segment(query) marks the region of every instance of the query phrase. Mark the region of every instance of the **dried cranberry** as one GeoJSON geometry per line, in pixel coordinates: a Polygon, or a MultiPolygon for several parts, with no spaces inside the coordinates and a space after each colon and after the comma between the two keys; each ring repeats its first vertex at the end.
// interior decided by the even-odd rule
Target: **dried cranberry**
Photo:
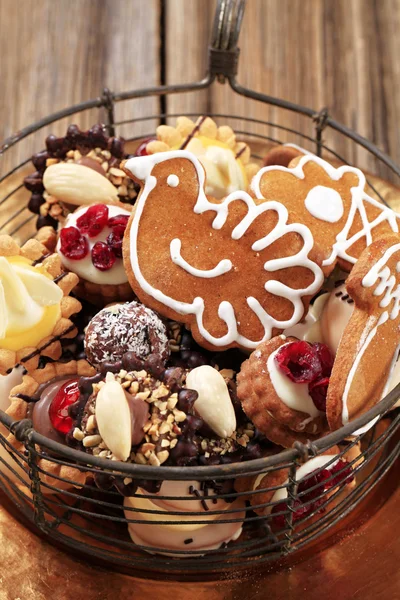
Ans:
{"type": "Polygon", "coordinates": [[[77,226],[81,233],[86,234],[91,238],[98,236],[107,224],[108,220],[108,207],[103,204],[97,204],[89,207],[84,214],[81,215],[77,220],[77,226]]]}
{"type": "Polygon", "coordinates": [[[279,349],[275,356],[275,360],[280,370],[290,379],[296,383],[309,383],[319,378],[322,370],[320,361],[318,356],[312,345],[304,341],[298,341],[286,344],[279,349]]]}
{"type": "Polygon", "coordinates": [[[108,227],[113,228],[117,226],[121,226],[126,227],[127,224],[129,219],[129,215],[121,215],[123,214],[109,218],[107,224],[108,227]]]}
{"type": "Polygon", "coordinates": [[[151,137],[144,139],[140,145],[138,147],[135,152],[135,156],[147,156],[147,152],[146,148],[148,143],[151,141],[156,141],[156,138],[152,137],[151,137]]]}
{"type": "Polygon", "coordinates": [[[314,350],[317,354],[321,364],[322,372],[322,377],[330,377],[334,362],[334,358],[328,346],[322,343],[313,343],[312,346],[314,350]]]}
{"type": "MultiPolygon", "coordinates": [[[[293,523],[294,523],[316,511],[322,512],[326,509],[322,506],[326,502],[327,498],[324,492],[337,486],[350,483],[354,477],[350,464],[346,469],[347,461],[340,459],[326,469],[323,469],[318,472],[311,473],[307,478],[300,481],[298,485],[297,492],[300,497],[296,498],[293,507],[293,523]]],[[[273,522],[276,527],[282,529],[286,526],[285,515],[276,513],[288,512],[288,508],[285,501],[274,506],[271,511],[273,515],[273,522]]]]}
{"type": "Polygon", "coordinates": [[[81,260],[86,256],[89,250],[87,239],[82,235],[76,227],[66,227],[61,230],[60,237],[60,252],[67,258],[73,260],[81,260]]]}
{"type": "Polygon", "coordinates": [[[324,377],[320,379],[309,384],[309,393],[317,409],[322,412],[326,412],[326,403],[327,393],[329,382],[329,377],[324,377]]]}
{"type": "Polygon", "coordinates": [[[114,253],[117,258],[122,258],[122,247],[124,234],[125,230],[125,226],[113,226],[112,231],[107,238],[107,243],[114,253]]]}
{"type": "Polygon", "coordinates": [[[104,242],[98,241],[93,247],[91,253],[92,258],[92,262],[95,267],[101,271],[106,271],[112,268],[116,260],[116,257],[111,248],[104,242]]]}
{"type": "Polygon", "coordinates": [[[62,385],[52,401],[49,410],[49,416],[52,426],[60,433],[67,434],[73,425],[73,421],[68,412],[68,407],[77,401],[80,395],[77,378],[68,381],[62,385]]]}

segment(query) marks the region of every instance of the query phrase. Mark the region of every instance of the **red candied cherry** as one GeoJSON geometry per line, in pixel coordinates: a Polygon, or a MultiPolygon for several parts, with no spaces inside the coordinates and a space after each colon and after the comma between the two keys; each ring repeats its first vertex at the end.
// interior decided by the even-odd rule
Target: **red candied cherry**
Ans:
{"type": "Polygon", "coordinates": [[[320,361],[322,370],[321,377],[330,377],[334,362],[334,358],[330,350],[326,344],[320,343],[313,343],[312,346],[318,357],[320,361]]]}
{"type": "Polygon", "coordinates": [[[82,234],[87,234],[91,238],[98,236],[107,224],[108,220],[108,207],[103,204],[97,204],[89,207],[86,212],[77,219],[77,226],[82,234]]]}
{"type": "Polygon", "coordinates": [[[95,267],[101,271],[106,271],[112,268],[116,260],[116,257],[110,246],[109,246],[104,242],[98,241],[93,247],[91,253],[92,262],[95,267]]]}
{"type": "Polygon", "coordinates": [[[66,227],[61,230],[60,237],[60,252],[67,258],[73,260],[81,260],[88,254],[89,248],[87,240],[79,231],[76,227],[66,227]]]}
{"type": "Polygon", "coordinates": [[[107,243],[112,250],[116,257],[122,258],[122,249],[123,239],[125,231],[125,226],[113,226],[112,231],[107,238],[107,243]]]}
{"type": "Polygon", "coordinates": [[[304,341],[297,341],[283,345],[278,351],[275,356],[275,360],[280,370],[291,380],[296,383],[309,383],[319,378],[322,370],[320,361],[318,355],[311,344],[304,341]]]}
{"type": "Polygon", "coordinates": [[[137,156],[147,156],[147,152],[146,148],[148,143],[152,141],[156,141],[156,138],[152,137],[151,137],[144,139],[141,143],[137,148],[134,155],[137,156]]]}
{"type": "Polygon", "coordinates": [[[75,403],[79,398],[80,393],[77,378],[66,382],[61,386],[51,403],[49,410],[49,416],[51,423],[55,430],[62,434],[67,434],[73,425],[73,419],[68,414],[68,407],[75,403]]]}
{"type": "Polygon", "coordinates": [[[122,226],[125,228],[127,224],[129,219],[129,215],[121,215],[123,214],[109,218],[107,223],[108,227],[113,228],[117,226],[122,226]]]}
{"type": "Polygon", "coordinates": [[[326,403],[327,393],[329,382],[329,377],[323,377],[309,384],[309,393],[317,409],[322,412],[326,412],[326,403]]]}
{"type": "Polygon", "coordinates": [[[329,470],[330,476],[336,474],[329,483],[330,487],[334,487],[338,485],[343,483],[344,479],[346,484],[350,483],[354,480],[354,476],[352,467],[347,461],[343,459],[339,459],[329,470]]]}

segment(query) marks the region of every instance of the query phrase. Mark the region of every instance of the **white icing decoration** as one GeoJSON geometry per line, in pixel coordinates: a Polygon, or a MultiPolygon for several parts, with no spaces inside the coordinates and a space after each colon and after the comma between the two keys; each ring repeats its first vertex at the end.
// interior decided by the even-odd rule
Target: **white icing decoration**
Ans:
{"type": "MultiPolygon", "coordinates": [[[[323,282],[323,273],[319,266],[307,257],[313,246],[313,238],[309,229],[303,224],[287,224],[288,212],[283,204],[273,201],[256,204],[248,193],[241,191],[233,192],[219,204],[208,201],[204,191],[205,173],[198,159],[192,154],[186,151],[172,151],[141,157],[130,158],[124,167],[131,172],[135,178],[144,180],[145,184],[136,206],[135,214],[130,233],[130,259],[133,272],[143,291],[174,311],[182,315],[191,314],[195,315],[198,328],[204,339],[215,346],[224,346],[235,342],[244,347],[254,348],[263,341],[270,339],[273,328],[283,329],[293,326],[302,318],[304,311],[302,297],[316,293],[323,282]],[[203,325],[204,299],[198,296],[190,303],[178,301],[167,296],[160,290],[152,286],[142,275],[137,254],[138,227],[148,196],[157,184],[157,180],[151,173],[155,165],[175,158],[185,158],[191,161],[196,169],[199,183],[199,193],[193,212],[199,215],[211,210],[216,213],[212,226],[216,230],[223,228],[227,218],[230,203],[236,200],[241,200],[246,204],[248,212],[234,229],[231,235],[234,240],[240,240],[257,217],[266,211],[272,210],[277,213],[278,221],[274,229],[262,238],[254,242],[251,248],[255,253],[263,250],[287,233],[294,232],[300,235],[304,242],[302,249],[295,255],[267,261],[264,265],[265,271],[272,272],[294,266],[301,266],[313,272],[314,280],[307,288],[293,289],[277,280],[269,280],[264,286],[267,291],[290,301],[293,305],[293,316],[288,320],[280,321],[270,316],[261,305],[257,299],[251,296],[247,297],[247,304],[256,314],[264,328],[264,336],[259,340],[251,340],[238,333],[238,325],[234,309],[230,302],[222,301],[219,306],[218,315],[227,325],[228,332],[219,338],[214,337],[203,325]]],[[[221,266],[220,262],[218,271],[220,274],[221,266]]]]}
{"type": "Polygon", "coordinates": [[[275,360],[277,353],[288,344],[283,344],[267,358],[267,368],[271,381],[276,393],[282,402],[291,409],[305,413],[309,415],[311,419],[306,419],[303,423],[303,429],[313,418],[325,414],[318,410],[309,394],[307,383],[296,383],[290,380],[279,368],[275,360]]]}
{"type": "Polygon", "coordinates": [[[168,176],[167,181],[167,185],[174,188],[175,186],[176,188],[179,184],[179,179],[177,175],[173,174],[172,174],[168,176]]]}
{"type": "Polygon", "coordinates": [[[222,275],[228,272],[232,269],[232,262],[228,259],[221,260],[213,269],[207,270],[201,270],[194,267],[187,262],[181,255],[181,239],[175,239],[171,241],[170,247],[170,251],[172,262],[182,268],[193,276],[204,278],[214,278],[222,275]]]}
{"type": "MultiPolygon", "coordinates": [[[[388,309],[381,314],[374,327],[370,330],[372,317],[367,321],[366,329],[367,335],[362,336],[362,340],[360,344],[360,349],[356,357],[348,376],[343,395],[343,401],[342,420],[345,425],[348,421],[348,416],[347,399],[352,383],[353,378],[362,357],[371,341],[375,336],[380,325],[384,324],[388,319],[393,320],[398,318],[400,311],[400,284],[398,284],[395,276],[387,265],[387,262],[394,253],[400,250],[400,243],[394,245],[387,249],[383,256],[376,262],[362,280],[362,286],[369,289],[378,283],[373,293],[374,296],[383,296],[379,303],[379,307],[388,309]],[[389,306],[393,301],[393,305],[389,311],[389,306]]],[[[399,346],[398,346],[395,351],[389,371],[389,374],[381,398],[385,397],[389,390],[391,375],[395,367],[399,346]]],[[[396,263],[396,271],[398,272],[398,263],[396,263]]]]}
{"type": "MultiPolygon", "coordinates": [[[[92,238],[86,237],[89,248],[88,254],[81,260],[71,260],[61,253],[61,243],[58,239],[56,250],[60,256],[63,264],[69,271],[73,272],[83,279],[93,283],[114,285],[118,285],[127,282],[127,276],[124,267],[122,258],[117,258],[115,263],[112,268],[106,271],[101,271],[94,266],[91,259],[91,251],[96,242],[101,241],[105,242],[112,229],[107,226],[97,236],[92,238]]],[[[76,227],[77,219],[87,211],[88,207],[84,206],[68,216],[63,227],[76,227]]],[[[107,205],[109,212],[109,218],[120,215],[125,215],[130,216],[130,212],[115,205],[107,205]]]]}
{"type": "Polygon", "coordinates": [[[325,222],[334,223],[338,221],[342,218],[344,211],[343,201],[339,193],[335,190],[331,188],[319,185],[310,190],[305,200],[305,206],[312,216],[325,222]]]}
{"type": "Polygon", "coordinates": [[[314,156],[314,154],[313,153],[298,145],[293,143],[284,143],[283,146],[296,149],[305,155],[310,155],[314,156]]]}
{"type": "Polygon", "coordinates": [[[317,297],[312,305],[309,306],[309,310],[303,322],[298,323],[293,327],[284,330],[283,334],[287,337],[295,337],[301,340],[312,342],[319,342],[324,341],[321,330],[321,317],[323,316],[327,302],[330,296],[328,292],[317,297]]]}
{"type": "Polygon", "coordinates": [[[347,252],[356,241],[365,237],[367,246],[372,243],[372,230],[386,220],[394,232],[399,232],[397,219],[400,217],[392,210],[368,195],[364,190],[366,183],[365,175],[357,168],[345,165],[336,169],[326,161],[314,155],[309,154],[301,157],[297,165],[291,168],[277,165],[262,168],[254,177],[251,184],[252,189],[259,200],[263,198],[260,189],[260,182],[264,173],[271,171],[281,171],[289,173],[303,180],[305,176],[303,168],[308,162],[314,162],[324,169],[327,174],[332,180],[337,181],[346,173],[352,173],[358,177],[358,185],[351,188],[352,202],[344,228],[336,235],[336,241],[333,245],[331,255],[322,263],[324,267],[333,264],[337,258],[341,258],[353,264],[358,260],[347,252]],[[358,210],[362,223],[362,228],[350,237],[348,236],[358,210]],[[381,212],[373,221],[369,222],[367,216],[366,207],[369,203],[381,212]]]}

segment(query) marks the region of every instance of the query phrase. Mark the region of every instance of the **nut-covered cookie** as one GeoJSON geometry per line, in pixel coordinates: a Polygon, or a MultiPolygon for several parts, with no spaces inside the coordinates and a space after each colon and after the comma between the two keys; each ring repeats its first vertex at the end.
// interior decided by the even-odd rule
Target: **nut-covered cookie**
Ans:
{"type": "Polygon", "coordinates": [[[400,235],[391,234],[373,242],[361,255],[346,281],[346,290],[354,301],[355,308],[341,338],[330,381],[327,399],[327,416],[331,429],[336,429],[362,415],[379,401],[389,388],[390,377],[398,356],[400,336],[400,235]]]}
{"type": "Polygon", "coordinates": [[[189,326],[196,341],[205,348],[222,350],[234,346],[250,349],[302,319],[311,296],[319,290],[323,282],[323,273],[319,266],[322,256],[308,228],[300,223],[288,224],[288,211],[282,203],[252,199],[246,192],[235,192],[219,203],[204,194],[205,178],[204,170],[196,157],[187,151],[176,151],[129,159],[122,167],[144,186],[134,215],[129,222],[124,240],[124,260],[130,283],[141,301],[166,317],[183,322],[189,326]]]}

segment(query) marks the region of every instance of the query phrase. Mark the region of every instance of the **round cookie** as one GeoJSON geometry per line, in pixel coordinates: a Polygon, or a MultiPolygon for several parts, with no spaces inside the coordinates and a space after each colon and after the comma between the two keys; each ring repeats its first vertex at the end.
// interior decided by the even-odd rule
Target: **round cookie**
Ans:
{"type": "Polygon", "coordinates": [[[101,310],[88,324],[85,336],[85,349],[88,360],[94,365],[98,366],[105,362],[114,363],[122,359],[123,355],[128,352],[132,352],[139,360],[144,360],[151,355],[156,355],[164,365],[168,359],[170,352],[166,327],[158,316],[150,309],[143,305],[136,302],[122,304],[116,304],[101,310]]]}
{"type": "MultiPolygon", "coordinates": [[[[260,345],[243,364],[237,379],[237,395],[247,416],[253,421],[258,429],[277,444],[277,436],[271,437],[271,418],[280,425],[294,432],[299,432],[303,434],[317,434],[326,430],[326,420],[325,413],[318,408],[310,394],[309,387],[312,383],[311,375],[315,379],[322,377],[321,366],[318,358],[313,354],[309,357],[315,361],[315,368],[319,370],[315,375],[311,374],[308,378],[309,382],[299,383],[292,381],[279,365],[276,358],[279,353],[290,344],[297,343],[305,346],[306,351],[314,348],[305,342],[299,342],[294,338],[285,338],[285,336],[279,336],[260,345]]],[[[283,445],[289,447],[293,433],[283,445]]]]}

